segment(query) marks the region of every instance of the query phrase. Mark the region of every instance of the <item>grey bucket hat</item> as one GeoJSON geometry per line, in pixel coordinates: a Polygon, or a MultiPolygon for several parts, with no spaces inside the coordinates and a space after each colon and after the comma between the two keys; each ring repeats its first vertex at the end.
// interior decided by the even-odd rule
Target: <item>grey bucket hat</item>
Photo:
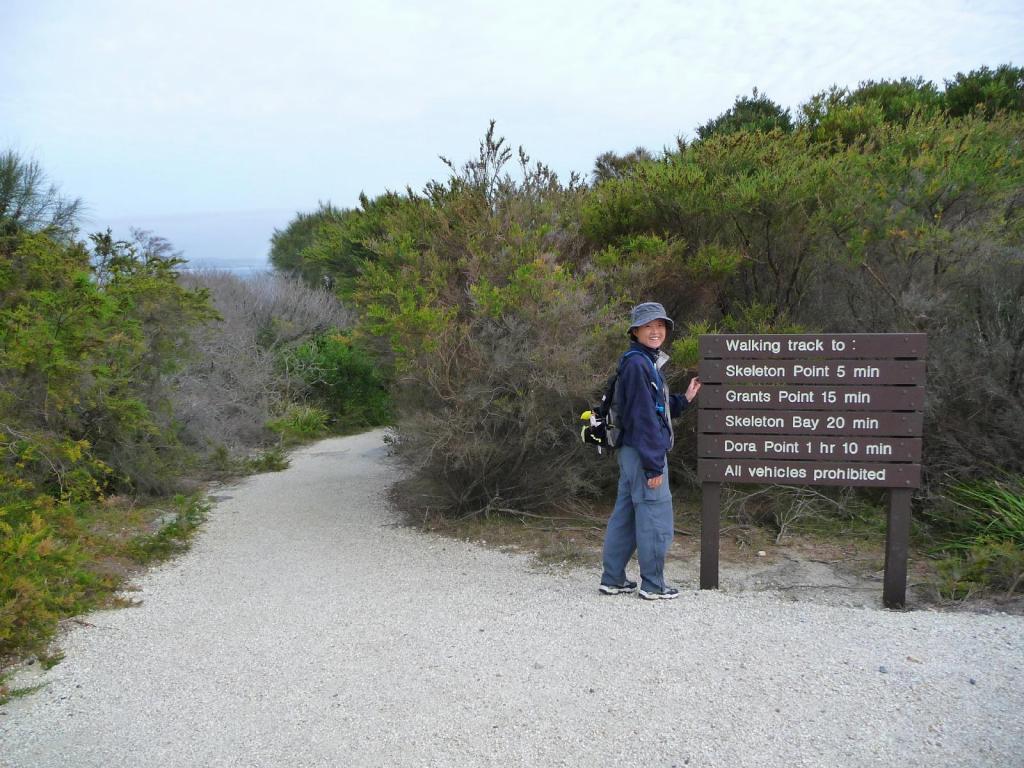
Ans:
{"type": "Polygon", "coordinates": [[[655,302],[644,302],[637,305],[632,309],[631,316],[631,323],[629,327],[630,332],[635,328],[642,326],[656,319],[661,319],[665,321],[670,331],[674,328],[674,321],[668,317],[662,304],[655,302]]]}

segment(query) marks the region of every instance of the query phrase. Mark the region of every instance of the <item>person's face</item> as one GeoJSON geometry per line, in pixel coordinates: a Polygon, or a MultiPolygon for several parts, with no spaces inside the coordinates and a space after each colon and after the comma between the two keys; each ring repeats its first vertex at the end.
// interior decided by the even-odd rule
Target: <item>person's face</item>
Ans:
{"type": "Polygon", "coordinates": [[[640,343],[652,349],[658,349],[664,342],[667,335],[667,325],[665,321],[661,319],[656,319],[634,329],[634,334],[640,343]]]}

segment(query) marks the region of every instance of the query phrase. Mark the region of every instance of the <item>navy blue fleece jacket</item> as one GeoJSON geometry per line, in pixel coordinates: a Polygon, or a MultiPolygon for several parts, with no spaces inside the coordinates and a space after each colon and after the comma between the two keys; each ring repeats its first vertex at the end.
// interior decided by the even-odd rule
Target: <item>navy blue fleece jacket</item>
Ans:
{"type": "MultiPolygon", "coordinates": [[[[630,351],[637,351],[641,354],[630,354],[621,358],[616,386],[616,396],[622,431],[620,444],[631,446],[639,453],[645,474],[649,478],[662,474],[667,451],[672,447],[672,433],[665,410],[665,389],[663,377],[656,367],[658,352],[635,341],[630,344],[630,351]]],[[[679,416],[689,403],[684,395],[669,395],[668,412],[672,418],[679,416]]]]}

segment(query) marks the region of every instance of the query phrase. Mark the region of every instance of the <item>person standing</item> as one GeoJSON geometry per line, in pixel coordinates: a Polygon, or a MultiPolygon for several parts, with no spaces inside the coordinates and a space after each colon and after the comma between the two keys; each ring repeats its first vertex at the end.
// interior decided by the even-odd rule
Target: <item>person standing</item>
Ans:
{"type": "Polygon", "coordinates": [[[603,549],[603,571],[598,591],[610,595],[635,592],[638,585],[626,577],[626,565],[636,551],[640,572],[639,596],[646,600],[671,599],[678,596],[678,590],[668,586],[664,578],[664,563],[674,532],[672,500],[668,480],[667,454],[675,442],[672,421],[695,399],[701,387],[700,379],[693,377],[684,395],[670,395],[661,370],[669,358],[660,348],[675,325],[659,302],[643,302],[634,307],[631,313],[629,332],[632,344],[619,360],[615,398],[617,403],[621,432],[617,454],[620,472],[616,502],[607,526],[603,549]]]}

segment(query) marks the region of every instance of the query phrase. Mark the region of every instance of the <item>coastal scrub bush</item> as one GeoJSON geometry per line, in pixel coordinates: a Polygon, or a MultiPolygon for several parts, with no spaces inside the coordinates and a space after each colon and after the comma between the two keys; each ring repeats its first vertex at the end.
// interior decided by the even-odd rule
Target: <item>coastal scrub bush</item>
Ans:
{"type": "Polygon", "coordinates": [[[100,553],[93,547],[86,519],[112,493],[155,494],[172,487],[185,461],[167,405],[166,379],[188,353],[188,331],[207,316],[206,294],[181,287],[174,268],[180,263],[161,241],[139,232],[131,241],[114,241],[108,233],[92,236],[91,247],[72,239],[73,222],[63,217],[70,208],[59,203],[26,219],[5,218],[0,243],[0,666],[19,654],[42,654],[60,619],[96,605],[117,583],[94,566],[100,553]],[[33,232],[34,221],[40,216],[55,222],[33,232]]]}
{"type": "MultiPolygon", "coordinates": [[[[1024,205],[1024,120],[1020,108],[1024,84],[1013,66],[959,75],[942,90],[921,78],[872,82],[815,95],[795,116],[757,92],[705,127],[698,140],[655,154],[644,150],[600,156],[589,188],[573,177],[566,183],[488,130],[476,157],[460,166],[446,160],[450,174],[417,193],[389,194],[323,220],[294,258],[334,285],[361,312],[354,338],[375,351],[395,395],[396,449],[422,483],[421,505],[463,516],[496,510],[539,512],[609,488],[607,468],[575,445],[575,416],[595,395],[625,343],[623,318],[632,302],[660,300],[676,321],[669,384],[681,390],[697,357],[697,337],[709,332],[925,332],[929,336],[924,475],[918,506],[940,497],[946,483],[985,481],[996,470],[1024,472],[1024,205]]],[[[675,481],[694,482],[693,414],[682,420],[672,461],[675,481]]],[[[802,498],[779,493],[778,501],[805,505],[793,515],[811,510],[802,498]]]]}
{"type": "Polygon", "coordinates": [[[203,503],[195,497],[176,498],[171,510],[137,509],[176,491],[207,450],[217,469],[270,469],[287,465],[281,449],[272,447],[253,458],[250,447],[275,439],[266,424],[275,414],[287,414],[290,426],[306,435],[318,433],[328,416],[310,405],[300,419],[294,405],[309,399],[313,385],[281,364],[284,354],[319,334],[349,325],[351,316],[331,293],[277,276],[247,281],[182,274],[183,258],[163,239],[139,230],[122,242],[105,231],[77,241],[76,202],[63,199],[36,166],[10,153],[0,155],[0,668],[21,654],[42,654],[60,619],[108,602],[127,568],[179,551],[202,518],[203,503]],[[230,440],[240,459],[221,447],[230,440]]]}
{"type": "Polygon", "coordinates": [[[95,577],[81,567],[84,558],[75,548],[59,541],[41,516],[36,516],[27,525],[14,530],[0,524],[0,639],[0,668],[4,667],[3,660],[18,653],[42,653],[53,634],[60,618],[83,610],[82,598],[95,577]]]}
{"type": "Polygon", "coordinates": [[[308,286],[298,278],[267,274],[245,278],[225,272],[197,271],[182,276],[184,284],[207,291],[217,316],[195,332],[195,356],[173,378],[173,410],[181,425],[183,442],[201,453],[213,455],[221,448],[234,455],[245,456],[253,448],[273,443],[276,435],[269,425],[286,412],[290,404],[304,401],[311,385],[287,363],[294,351],[329,329],[349,327],[354,316],[326,289],[308,286]]]}
{"type": "Polygon", "coordinates": [[[11,432],[35,430],[56,440],[62,436],[89,447],[89,452],[112,469],[106,482],[116,489],[158,493],[169,488],[182,459],[168,405],[166,378],[188,354],[189,330],[207,316],[206,295],[180,286],[174,268],[180,262],[151,240],[113,241],[108,235],[94,235],[91,253],[82,243],[62,243],[44,234],[22,233],[4,240],[0,260],[0,421],[11,432]]]}
{"type": "MultiPolygon", "coordinates": [[[[715,136],[631,168],[629,173],[596,185],[581,201],[582,231],[598,249],[654,236],[676,244],[693,264],[701,251],[715,255],[719,264],[688,280],[678,273],[651,288],[676,318],[696,309],[696,331],[771,332],[881,332],[922,331],[929,335],[925,458],[925,482],[950,475],[962,479],[982,479],[991,465],[1019,472],[1024,458],[1024,265],[1021,255],[1024,209],[1020,204],[1024,181],[1024,120],[1018,115],[974,115],[954,119],[936,110],[912,111],[889,123],[883,118],[863,139],[842,145],[815,140],[807,122],[792,132],[739,131],[715,136]]],[[[895,89],[909,98],[929,99],[927,87],[906,83],[895,89]]]]}
{"type": "MultiPolygon", "coordinates": [[[[610,365],[611,334],[625,332],[608,321],[621,313],[622,296],[636,285],[601,281],[603,266],[586,258],[571,213],[581,190],[575,178],[564,186],[547,166],[532,164],[520,150],[518,176],[508,173],[513,152],[490,126],[477,157],[459,168],[449,162],[450,178],[429,184],[422,195],[395,209],[385,221],[386,236],[372,243],[376,258],[365,264],[353,293],[363,314],[363,331],[386,340],[393,360],[397,419],[395,451],[413,470],[417,505],[456,515],[533,511],[572,501],[593,488],[594,472],[579,471],[581,452],[574,423],[610,365]]],[[[607,254],[607,263],[617,263],[618,254],[607,254]]]]}
{"type": "Polygon", "coordinates": [[[98,502],[112,470],[91,454],[89,443],[60,437],[39,429],[17,428],[7,423],[0,424],[0,670],[5,660],[21,653],[42,654],[62,617],[84,610],[108,582],[89,569],[90,553],[79,544],[83,516],[90,505],[98,502]]]}
{"type": "Polygon", "coordinates": [[[906,126],[888,126],[878,134],[876,146],[846,150],[842,159],[844,186],[842,204],[833,210],[834,245],[822,252],[829,266],[826,280],[818,280],[808,310],[798,317],[810,326],[828,330],[879,332],[918,331],[928,333],[928,396],[925,425],[925,480],[929,486],[950,476],[961,480],[984,479],[994,466],[1019,473],[1024,467],[1024,262],[1020,249],[1024,218],[1020,202],[1024,181],[1024,121],[1021,117],[969,118],[912,118],[906,126]]]}
{"type": "Polygon", "coordinates": [[[335,430],[349,430],[386,424],[390,418],[390,399],[387,380],[376,356],[365,347],[358,345],[351,334],[342,330],[318,335],[286,353],[282,358],[291,375],[298,376],[307,386],[307,397],[324,409],[325,423],[329,422],[335,430]]]}

